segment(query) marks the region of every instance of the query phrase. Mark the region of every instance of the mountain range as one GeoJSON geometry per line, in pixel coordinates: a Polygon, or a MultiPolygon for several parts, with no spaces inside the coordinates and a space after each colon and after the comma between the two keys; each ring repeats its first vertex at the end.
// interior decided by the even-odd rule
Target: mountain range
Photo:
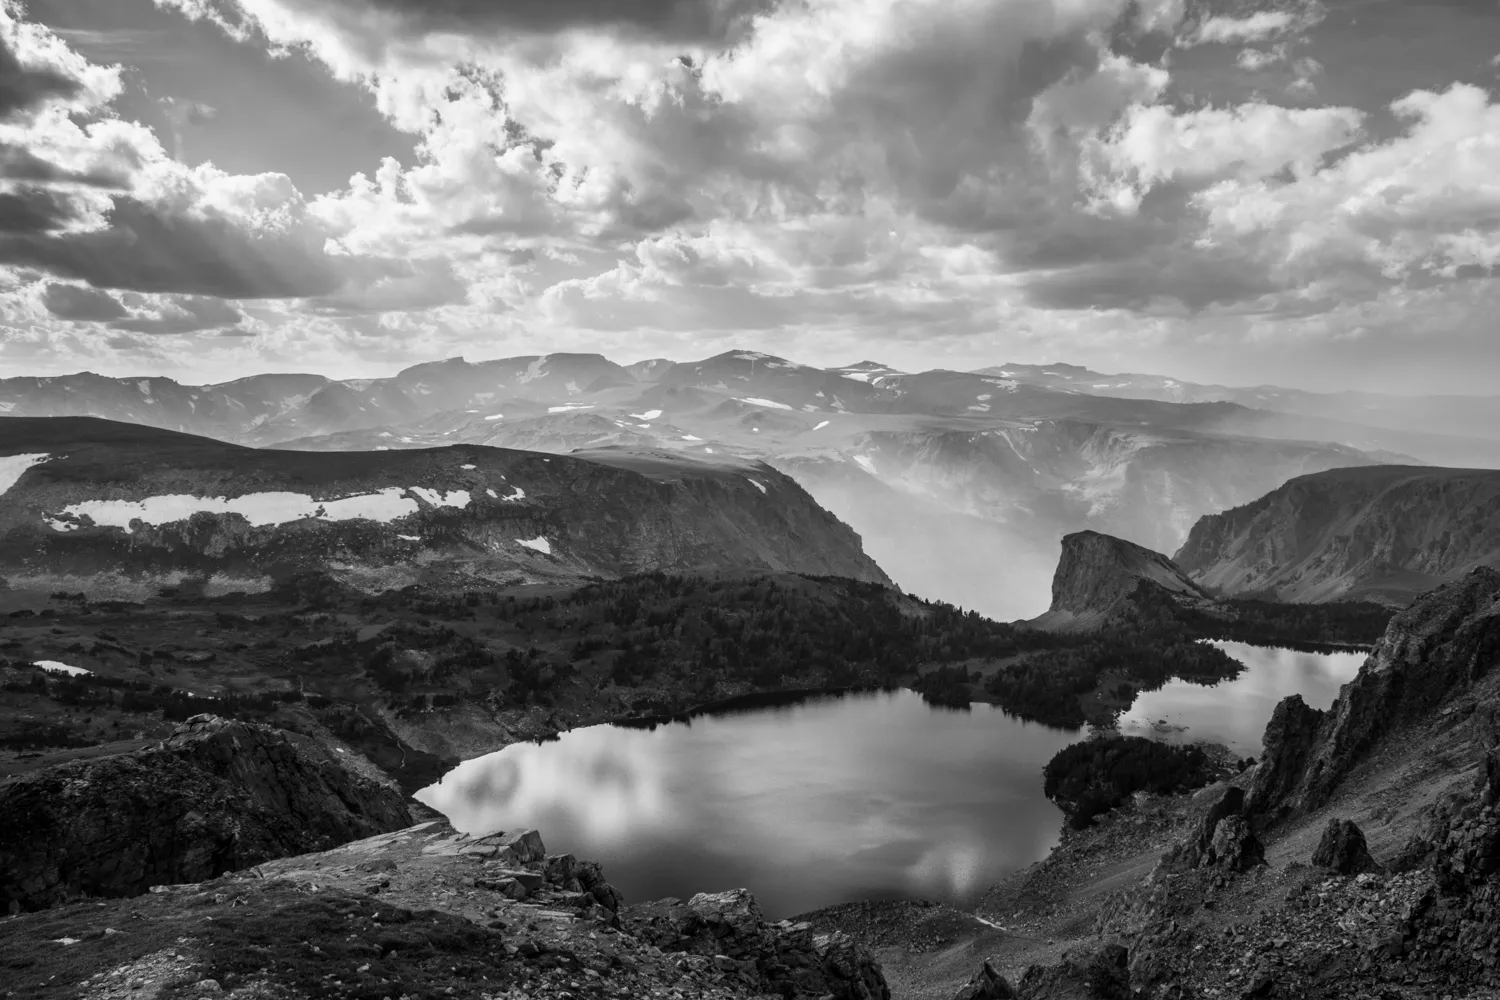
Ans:
{"type": "Polygon", "coordinates": [[[1009,619],[1041,612],[1063,534],[1096,529],[1166,553],[1181,547],[1197,518],[1249,503],[1294,477],[1344,467],[1427,462],[1500,466],[1500,449],[1481,399],[1448,408],[1476,418],[1393,428],[1387,416],[1408,404],[1392,399],[1366,412],[1366,401],[1283,390],[1223,390],[1156,376],[1107,376],[1069,365],[1005,365],[974,372],[903,372],[871,360],[824,370],[754,351],[732,351],[694,363],[653,360],[623,366],[598,355],[557,354],[472,363],[457,358],[412,367],[386,379],[340,380],[305,374],[259,375],[217,385],[188,387],[164,378],[113,379],[90,374],[0,380],[0,412],[10,416],[95,416],[194,434],[246,446],[305,451],[400,451],[463,444],[562,454],[641,448],[709,462],[764,462],[790,477],[862,536],[866,552],[903,588],[1009,619]]]}

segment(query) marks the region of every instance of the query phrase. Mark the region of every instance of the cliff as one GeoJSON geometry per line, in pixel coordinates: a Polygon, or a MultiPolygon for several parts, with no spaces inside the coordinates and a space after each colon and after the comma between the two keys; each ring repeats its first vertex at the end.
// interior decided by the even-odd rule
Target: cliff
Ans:
{"type": "Polygon", "coordinates": [[[198,715],[161,743],[138,751],[77,760],[16,777],[0,786],[0,908],[11,910],[44,908],[77,896],[126,896],[145,892],[151,885],[203,880],[278,857],[314,850],[410,825],[412,818],[400,791],[352,773],[311,741],[268,727],[198,715]]]}
{"type": "Polygon", "coordinates": [[[1309,811],[1322,806],[1351,771],[1393,741],[1406,741],[1408,729],[1430,722],[1452,697],[1467,696],[1470,713],[1482,706],[1481,718],[1490,711],[1488,699],[1476,699],[1476,687],[1485,680],[1500,654],[1500,571],[1483,567],[1428,594],[1394,618],[1353,681],[1344,686],[1333,706],[1325,712],[1307,708],[1299,698],[1288,698],[1278,706],[1265,736],[1265,753],[1249,792],[1248,805],[1253,812],[1281,816],[1309,811]]]}
{"type": "Polygon", "coordinates": [[[1082,531],[1065,536],[1052,584],[1052,600],[1048,612],[1031,622],[1032,626],[1054,630],[1079,631],[1099,627],[1123,609],[1141,584],[1146,583],[1188,606],[1208,605],[1212,600],[1205,591],[1191,580],[1166,556],[1125,540],[1091,531],[1082,531]]]}
{"type": "Polygon", "coordinates": [[[279,579],[319,570],[368,592],[419,584],[448,589],[478,589],[501,584],[611,578],[652,571],[767,570],[837,576],[885,584],[889,579],[862,550],[859,537],[786,476],[760,463],[608,449],[570,457],[474,446],[399,451],[320,454],[250,449],[186,435],[84,418],[3,418],[6,433],[0,465],[8,474],[0,486],[0,573],[16,586],[137,598],[162,586],[191,582],[207,593],[263,592],[279,579]]]}
{"type": "Polygon", "coordinates": [[[1402,607],[1423,592],[1481,566],[1500,566],[1500,471],[1386,466],[1336,470],[1295,478],[1251,503],[1199,519],[1174,559],[1194,581],[1225,596],[1264,596],[1283,601],[1308,602],[1365,599],[1402,607]]]}

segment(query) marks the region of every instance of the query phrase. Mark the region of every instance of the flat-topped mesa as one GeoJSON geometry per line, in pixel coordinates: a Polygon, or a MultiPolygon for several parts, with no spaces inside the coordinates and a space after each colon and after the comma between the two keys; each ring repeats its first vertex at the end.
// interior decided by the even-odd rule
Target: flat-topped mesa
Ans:
{"type": "Polygon", "coordinates": [[[0,571],[15,587],[136,598],[189,581],[210,596],[231,591],[260,592],[299,573],[326,571],[352,587],[372,592],[417,584],[456,591],[515,583],[570,582],[654,572],[772,571],[843,577],[889,585],[889,579],[864,552],[860,537],[789,478],[761,462],[612,449],[566,456],[469,445],[414,450],[322,453],[253,449],[171,432],[86,418],[4,418],[7,437],[0,453],[0,571]]]}
{"type": "Polygon", "coordinates": [[[1399,607],[1433,587],[1459,578],[1478,565],[1500,566],[1500,471],[1397,466],[1336,469],[1295,478],[1251,503],[1199,519],[1174,559],[1193,580],[1226,596],[1243,596],[1306,603],[1361,599],[1399,607]]]}
{"type": "Polygon", "coordinates": [[[1048,612],[1029,623],[1036,627],[1062,631],[1081,631],[1099,627],[1120,611],[1144,582],[1194,605],[1211,602],[1211,596],[1190,579],[1166,556],[1126,540],[1092,531],[1082,531],[1065,536],[1062,541],[1062,552],[1052,582],[1052,601],[1048,612]]]}
{"type": "Polygon", "coordinates": [[[1356,675],[1327,712],[1310,709],[1296,695],[1280,703],[1265,733],[1265,751],[1248,795],[1247,810],[1274,817],[1309,812],[1327,803],[1346,777],[1385,746],[1402,755],[1423,753],[1426,740],[1411,740],[1410,730],[1436,724],[1446,705],[1462,703],[1463,710],[1451,716],[1479,729],[1466,737],[1483,750],[1495,744],[1495,719],[1500,713],[1500,696],[1492,672],[1500,645],[1500,571],[1480,567],[1461,579],[1430,592],[1391,620],[1386,632],[1356,675]]]}

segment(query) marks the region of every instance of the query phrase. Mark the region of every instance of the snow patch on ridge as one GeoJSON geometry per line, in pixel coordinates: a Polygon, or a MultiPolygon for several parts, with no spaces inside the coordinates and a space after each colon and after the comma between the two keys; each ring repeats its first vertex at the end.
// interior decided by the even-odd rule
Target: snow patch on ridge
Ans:
{"type": "Polygon", "coordinates": [[[533,539],[516,539],[517,544],[540,553],[548,555],[552,555],[552,548],[550,542],[543,536],[539,536],[533,539]]]}
{"type": "MultiPolygon", "coordinates": [[[[418,487],[386,487],[376,492],[329,500],[316,500],[308,495],[282,491],[248,494],[233,498],[168,495],[150,497],[140,501],[94,500],[68,505],[60,514],[78,518],[88,516],[97,526],[121,528],[127,534],[133,533],[132,522],[137,520],[152,526],[185,520],[196,513],[239,514],[255,526],[277,525],[310,518],[334,521],[366,519],[388,523],[421,510],[414,494],[433,507],[467,507],[470,501],[468,492],[459,490],[447,493],[418,487]]],[[[79,527],[56,514],[46,514],[43,518],[52,530],[67,531],[79,527]]]]}
{"type": "Polygon", "coordinates": [[[37,660],[34,665],[45,671],[55,673],[63,673],[70,676],[89,675],[93,671],[58,661],[50,660],[37,660]]]}
{"type": "Polygon", "coordinates": [[[33,453],[6,456],[0,457],[0,495],[5,494],[19,479],[26,470],[49,459],[50,455],[46,453],[33,453]]]}
{"type": "Polygon", "coordinates": [[[642,413],[629,415],[636,419],[644,421],[653,421],[662,416],[663,412],[661,409],[652,409],[642,413]]]}
{"type": "Polygon", "coordinates": [[[756,406],[791,411],[793,407],[782,403],[762,398],[754,397],[747,397],[745,398],[737,398],[737,401],[756,406]]]}

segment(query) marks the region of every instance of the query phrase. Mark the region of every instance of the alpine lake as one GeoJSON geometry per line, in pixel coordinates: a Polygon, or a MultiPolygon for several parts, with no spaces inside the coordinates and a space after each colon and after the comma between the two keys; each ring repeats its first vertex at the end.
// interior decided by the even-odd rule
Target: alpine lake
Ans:
{"type": "MultiPolygon", "coordinates": [[[[602,862],[606,876],[631,902],[741,887],[750,888],[771,920],[850,900],[916,898],[967,905],[1003,876],[1044,857],[1061,836],[1062,815],[1042,793],[1042,768],[1055,753],[1088,734],[1024,722],[982,703],[964,710],[936,707],[905,690],[822,697],[787,705],[700,716],[650,727],[599,725],[566,732],[554,741],[517,744],[464,763],[416,796],[468,833],[535,826],[551,850],[602,862]]],[[[1280,698],[1299,693],[1313,707],[1326,708],[1361,666],[1364,653],[1317,653],[1217,642],[1248,668],[1235,679],[1209,686],[1178,680],[1140,695],[1118,721],[1119,732],[1178,742],[1201,740],[1224,744],[1238,756],[1259,756],[1264,728],[1280,698]]]]}

